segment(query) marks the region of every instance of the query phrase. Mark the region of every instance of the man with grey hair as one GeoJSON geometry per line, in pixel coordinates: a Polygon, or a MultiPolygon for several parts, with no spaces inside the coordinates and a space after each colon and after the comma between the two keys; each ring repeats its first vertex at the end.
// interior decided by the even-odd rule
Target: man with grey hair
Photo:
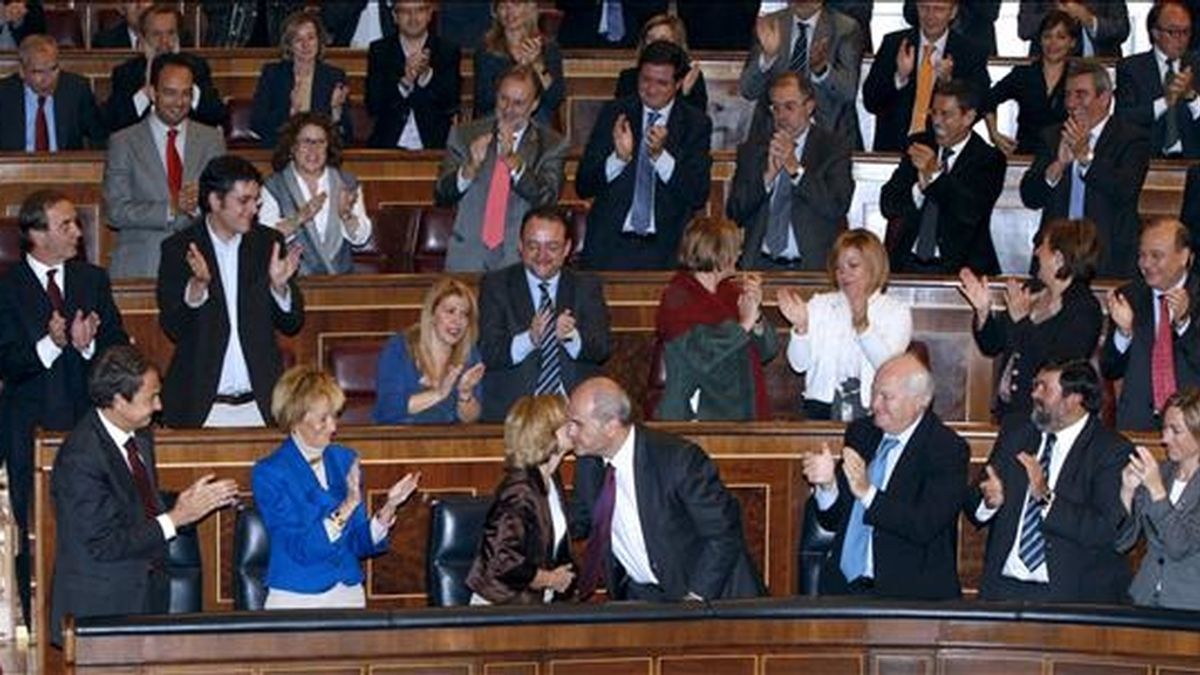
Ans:
{"type": "Polygon", "coordinates": [[[1139,223],[1138,204],[1151,153],[1149,138],[1145,130],[1111,113],[1113,90],[1111,78],[1102,63],[1084,58],[1070,64],[1066,78],[1065,100],[1068,116],[1064,123],[1045,129],[1043,149],[1023,176],[1020,187],[1022,201],[1027,208],[1042,209],[1042,224],[1061,218],[1088,218],[1096,224],[1102,243],[1097,276],[1127,278],[1134,277],[1136,257],[1129,253],[1137,249],[1139,223]]]}
{"type": "Polygon", "coordinates": [[[0,80],[0,118],[9,122],[0,128],[0,150],[11,152],[18,151],[43,153],[82,149],[86,147],[97,148],[104,146],[108,134],[89,83],[82,75],[60,70],[59,49],[53,38],[41,33],[27,36],[21,43],[19,53],[20,71],[0,80]]]}
{"type": "Polygon", "coordinates": [[[738,502],[723,484],[713,463],[700,447],[682,438],[632,423],[630,397],[615,381],[598,376],[581,383],[571,394],[568,410],[568,431],[577,455],[572,533],[575,538],[588,538],[579,584],[580,596],[586,598],[606,579],[608,598],[663,602],[760,596],[765,592],[747,551],[738,502]]]}
{"type": "Polygon", "coordinates": [[[837,535],[820,574],[820,594],[854,594],[906,599],[953,599],[962,594],[957,571],[957,522],[970,454],[966,442],[947,426],[929,409],[933,394],[933,378],[924,364],[909,353],[888,360],[878,369],[872,390],[872,417],[857,420],[846,427],[840,472],[829,446],[803,459],[804,477],[816,488],[806,507],[817,509],[817,522],[837,535]]]}

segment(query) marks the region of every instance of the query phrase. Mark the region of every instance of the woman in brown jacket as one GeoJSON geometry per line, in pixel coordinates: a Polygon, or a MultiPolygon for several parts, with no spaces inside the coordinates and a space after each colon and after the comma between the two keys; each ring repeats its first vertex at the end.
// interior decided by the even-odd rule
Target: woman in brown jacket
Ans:
{"type": "Polygon", "coordinates": [[[488,515],[479,551],[467,579],[467,585],[473,592],[470,604],[533,604],[569,598],[575,576],[570,555],[570,540],[562,489],[557,472],[562,457],[571,447],[565,431],[567,420],[565,402],[561,396],[526,396],[518,400],[507,413],[504,431],[506,469],[488,515]]]}

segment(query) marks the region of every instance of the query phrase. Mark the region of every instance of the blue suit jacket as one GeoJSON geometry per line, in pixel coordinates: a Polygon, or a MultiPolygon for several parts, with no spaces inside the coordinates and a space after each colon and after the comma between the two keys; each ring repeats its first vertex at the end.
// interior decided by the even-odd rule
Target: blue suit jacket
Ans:
{"type": "Polygon", "coordinates": [[[276,451],[256,463],[252,473],[252,486],[256,505],[266,525],[270,540],[270,553],[266,581],[267,587],[302,593],[322,593],[339,582],[349,585],[362,584],[363,576],[359,560],[388,550],[388,540],[384,539],[377,545],[372,542],[369,517],[362,503],[355,509],[337,540],[330,541],[323,522],[347,496],[346,476],[357,456],[353,450],[337,445],[328,445],[323,456],[328,488],[322,488],[294,441],[289,436],[276,451]]]}
{"type": "MultiPolygon", "coordinates": [[[[251,126],[252,130],[260,136],[262,148],[274,148],[278,139],[280,128],[288,121],[292,91],[294,84],[294,64],[290,59],[266,64],[263,69],[254,93],[251,126]]],[[[324,62],[318,62],[314,70],[310,106],[313,111],[330,114],[330,99],[335,88],[340,82],[349,85],[345,71],[324,62]]],[[[348,144],[354,139],[348,107],[338,123],[343,142],[348,144]]]]}

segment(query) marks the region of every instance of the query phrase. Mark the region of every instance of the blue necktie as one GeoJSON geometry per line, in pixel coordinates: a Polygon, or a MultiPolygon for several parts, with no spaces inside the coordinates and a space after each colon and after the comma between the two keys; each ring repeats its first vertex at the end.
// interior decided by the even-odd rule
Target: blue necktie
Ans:
{"type": "Polygon", "coordinates": [[[611,42],[619,42],[624,38],[626,31],[621,0],[603,0],[602,10],[606,16],[606,28],[605,37],[611,42]]]}
{"type": "MultiPolygon", "coordinates": [[[[558,343],[555,323],[553,319],[546,327],[542,334],[538,345],[539,371],[534,393],[535,395],[558,394],[564,393],[564,388],[561,376],[561,368],[558,356],[558,343]]],[[[539,286],[540,294],[538,313],[550,313],[552,317],[554,311],[553,302],[549,296],[549,282],[541,282],[539,286]]]]}
{"type": "Polygon", "coordinates": [[[1068,217],[1072,219],[1084,218],[1085,183],[1080,172],[1077,163],[1073,162],[1068,166],[1071,176],[1070,195],[1068,217]]]}
{"type": "Polygon", "coordinates": [[[647,234],[650,228],[653,205],[654,179],[655,171],[649,155],[647,137],[649,129],[655,125],[661,116],[661,112],[649,111],[638,148],[634,192],[630,217],[630,226],[636,234],[643,235],[647,234]]]}
{"type": "MultiPolygon", "coordinates": [[[[1045,542],[1042,532],[1043,517],[1042,512],[1042,504],[1034,499],[1031,492],[1027,497],[1022,516],[1021,534],[1019,543],[1018,554],[1026,569],[1032,572],[1042,565],[1046,560],[1045,542]]],[[[1039,459],[1041,469],[1048,482],[1049,478],[1049,468],[1056,438],[1055,434],[1051,433],[1046,436],[1045,444],[1039,459]]]]}
{"type": "MultiPolygon", "coordinates": [[[[848,584],[866,575],[868,555],[870,555],[873,527],[865,523],[865,510],[861,501],[856,499],[850,515],[843,544],[840,567],[848,584]]],[[[899,439],[891,436],[884,436],[878,449],[868,468],[870,482],[878,490],[882,489],[889,457],[892,451],[899,447],[899,439]]]]}
{"type": "Polygon", "coordinates": [[[808,61],[808,51],[807,24],[803,22],[798,22],[796,26],[799,32],[789,64],[789,71],[807,75],[808,61]]]}

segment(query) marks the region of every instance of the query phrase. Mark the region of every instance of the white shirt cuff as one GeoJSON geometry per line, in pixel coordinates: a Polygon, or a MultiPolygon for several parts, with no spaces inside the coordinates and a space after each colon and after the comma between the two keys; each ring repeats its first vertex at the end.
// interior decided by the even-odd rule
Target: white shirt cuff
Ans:
{"type": "Polygon", "coordinates": [[[290,313],[292,306],[290,290],[290,285],[286,286],[283,294],[279,294],[272,287],[271,294],[281,311],[285,313],[290,313]]]}
{"type": "Polygon", "coordinates": [[[1167,106],[1165,97],[1159,97],[1152,102],[1153,115],[1155,119],[1162,117],[1167,110],[1167,106]]]}
{"type": "Polygon", "coordinates": [[[657,174],[664,183],[669,182],[675,169],[676,160],[665,148],[660,154],[658,158],[651,160],[657,174]]]}
{"type": "Polygon", "coordinates": [[[981,499],[975,513],[976,520],[980,522],[988,522],[1000,509],[987,507],[985,502],[981,499]]]}
{"type": "Polygon", "coordinates": [[[533,350],[533,344],[528,330],[515,335],[512,340],[510,347],[510,356],[513,364],[522,363],[533,350]]]}
{"type": "Polygon", "coordinates": [[[376,546],[387,538],[389,529],[375,517],[370,518],[370,530],[372,541],[376,546]]]}
{"type": "Polygon", "coordinates": [[[467,179],[464,175],[463,168],[460,167],[456,175],[456,188],[461,193],[465,193],[472,183],[474,179],[467,179]]]}
{"type": "Polygon", "coordinates": [[[204,305],[209,298],[208,288],[205,288],[200,298],[195,304],[188,299],[188,284],[185,284],[184,289],[184,300],[186,305],[192,309],[196,309],[204,305]]]}
{"type": "Polygon", "coordinates": [[[867,491],[867,494],[860,500],[863,505],[864,509],[870,509],[871,506],[879,490],[874,485],[870,485],[867,491]]]}
{"type": "Polygon", "coordinates": [[[80,355],[86,360],[91,360],[95,353],[96,346],[95,339],[92,339],[88,344],[83,350],[79,350],[80,355]]]}
{"type": "Polygon", "coordinates": [[[62,349],[56,345],[48,334],[40,339],[36,344],[36,351],[41,362],[47,370],[51,368],[56,360],[62,354],[62,349]]]}
{"type": "Polygon", "coordinates": [[[611,182],[615,180],[627,166],[628,162],[621,160],[614,151],[606,158],[605,167],[606,181],[611,182]]]}
{"type": "Polygon", "coordinates": [[[144,92],[144,91],[140,89],[133,95],[133,104],[139,117],[141,117],[150,106],[151,102],[148,96],[144,92]]]}
{"type": "Polygon", "coordinates": [[[839,493],[836,481],[835,482],[828,487],[820,486],[815,487],[814,495],[817,506],[820,511],[826,511],[833,506],[837,500],[839,493]]]}
{"type": "Polygon", "coordinates": [[[164,538],[164,540],[169,541],[173,539],[177,536],[177,528],[167,513],[157,515],[156,519],[162,531],[164,538]]]}
{"type": "Polygon", "coordinates": [[[582,348],[580,332],[574,328],[569,335],[567,340],[561,343],[568,354],[573,360],[577,360],[582,348]]]}
{"type": "Polygon", "coordinates": [[[1123,354],[1126,352],[1131,344],[1132,338],[1130,337],[1126,337],[1119,329],[1113,332],[1113,345],[1118,353],[1123,354]]]}

